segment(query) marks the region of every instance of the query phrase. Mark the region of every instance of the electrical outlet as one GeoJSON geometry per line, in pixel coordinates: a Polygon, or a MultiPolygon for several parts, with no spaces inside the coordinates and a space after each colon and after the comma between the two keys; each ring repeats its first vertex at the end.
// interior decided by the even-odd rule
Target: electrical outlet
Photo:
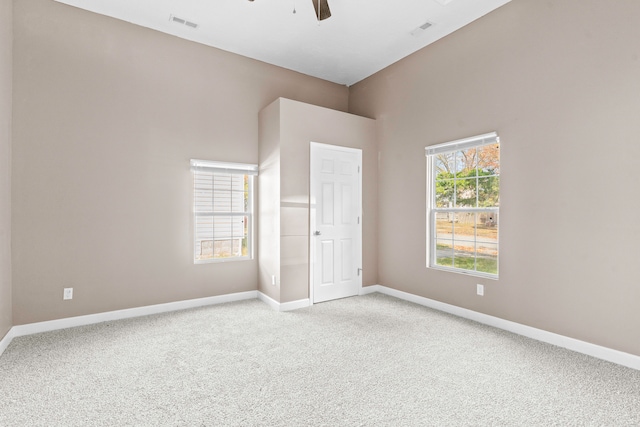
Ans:
{"type": "Polygon", "coordinates": [[[482,296],[484,296],[484,285],[480,284],[477,284],[477,295],[482,296]]]}
{"type": "Polygon", "coordinates": [[[272,275],[271,282],[271,283],[274,287],[276,284],[276,276],[274,275],[272,275]]]}
{"type": "Polygon", "coordinates": [[[73,297],[73,288],[64,288],[63,293],[63,300],[71,300],[73,297]]]}

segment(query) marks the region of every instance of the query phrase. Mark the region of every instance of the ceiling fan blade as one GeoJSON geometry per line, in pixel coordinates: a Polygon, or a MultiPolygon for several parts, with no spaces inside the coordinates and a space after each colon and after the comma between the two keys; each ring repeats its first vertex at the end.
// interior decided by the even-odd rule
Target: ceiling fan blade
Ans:
{"type": "Polygon", "coordinates": [[[312,0],[317,18],[320,21],[328,18],[331,17],[331,14],[328,3],[328,0],[312,0]]]}

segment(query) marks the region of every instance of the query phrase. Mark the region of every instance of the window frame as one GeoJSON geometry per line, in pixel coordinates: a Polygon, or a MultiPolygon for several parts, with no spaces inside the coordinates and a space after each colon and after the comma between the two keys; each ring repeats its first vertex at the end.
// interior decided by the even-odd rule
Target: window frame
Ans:
{"type": "MultiPolygon", "coordinates": [[[[456,207],[440,208],[436,206],[436,171],[435,162],[437,154],[453,153],[473,148],[478,148],[497,143],[500,148],[500,139],[496,131],[485,134],[425,147],[426,163],[426,184],[427,194],[426,201],[427,241],[426,260],[427,268],[469,275],[482,278],[499,279],[499,242],[500,238],[499,225],[500,221],[499,206],[485,207],[456,207]],[[450,213],[456,215],[460,213],[472,213],[476,215],[484,213],[494,213],[498,219],[496,226],[496,249],[497,253],[496,260],[496,274],[490,273],[477,270],[478,238],[477,228],[474,235],[474,270],[452,266],[438,265],[436,261],[437,253],[436,245],[438,241],[436,219],[437,213],[450,213]]],[[[500,171],[493,176],[500,178],[500,171]]],[[[452,235],[455,236],[455,227],[453,227],[452,235]]],[[[452,264],[456,257],[454,252],[452,264]]],[[[501,191],[498,187],[498,196],[501,191]]],[[[456,237],[452,237],[454,243],[456,237]]],[[[477,227],[477,218],[475,223],[477,227]]]]}
{"type": "MultiPolygon", "coordinates": [[[[258,165],[252,164],[237,163],[214,161],[191,159],[190,161],[192,176],[192,218],[193,224],[192,255],[194,264],[203,264],[252,260],[254,257],[254,200],[255,196],[254,187],[254,180],[258,173],[258,165]],[[246,255],[202,259],[198,259],[198,217],[247,217],[247,233],[246,231],[247,248],[246,255]],[[196,185],[196,179],[198,171],[210,174],[231,175],[247,176],[247,203],[244,211],[240,212],[233,212],[233,207],[228,211],[216,211],[213,205],[211,211],[206,212],[198,211],[196,206],[198,189],[196,185]]],[[[213,245],[215,245],[215,239],[212,235],[213,245]]],[[[215,189],[212,188],[212,197],[215,189]]],[[[212,247],[213,252],[216,247],[212,247]]]]}

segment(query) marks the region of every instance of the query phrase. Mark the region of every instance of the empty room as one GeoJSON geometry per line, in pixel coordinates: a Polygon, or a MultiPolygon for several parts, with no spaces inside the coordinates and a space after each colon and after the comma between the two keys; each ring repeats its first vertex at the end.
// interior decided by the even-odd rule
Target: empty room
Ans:
{"type": "Polygon", "coordinates": [[[636,0],[164,0],[0,0],[0,426],[640,426],[640,205],[635,174],[640,157],[640,3],[636,0]]]}

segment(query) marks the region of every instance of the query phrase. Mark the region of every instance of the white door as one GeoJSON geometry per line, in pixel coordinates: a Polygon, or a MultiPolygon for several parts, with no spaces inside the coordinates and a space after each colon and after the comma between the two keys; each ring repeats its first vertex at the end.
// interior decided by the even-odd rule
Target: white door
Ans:
{"type": "Polygon", "coordinates": [[[314,303],[357,295],[361,287],[361,176],[362,150],[315,143],[311,143],[310,167],[311,222],[311,290],[310,295],[314,303]]]}

